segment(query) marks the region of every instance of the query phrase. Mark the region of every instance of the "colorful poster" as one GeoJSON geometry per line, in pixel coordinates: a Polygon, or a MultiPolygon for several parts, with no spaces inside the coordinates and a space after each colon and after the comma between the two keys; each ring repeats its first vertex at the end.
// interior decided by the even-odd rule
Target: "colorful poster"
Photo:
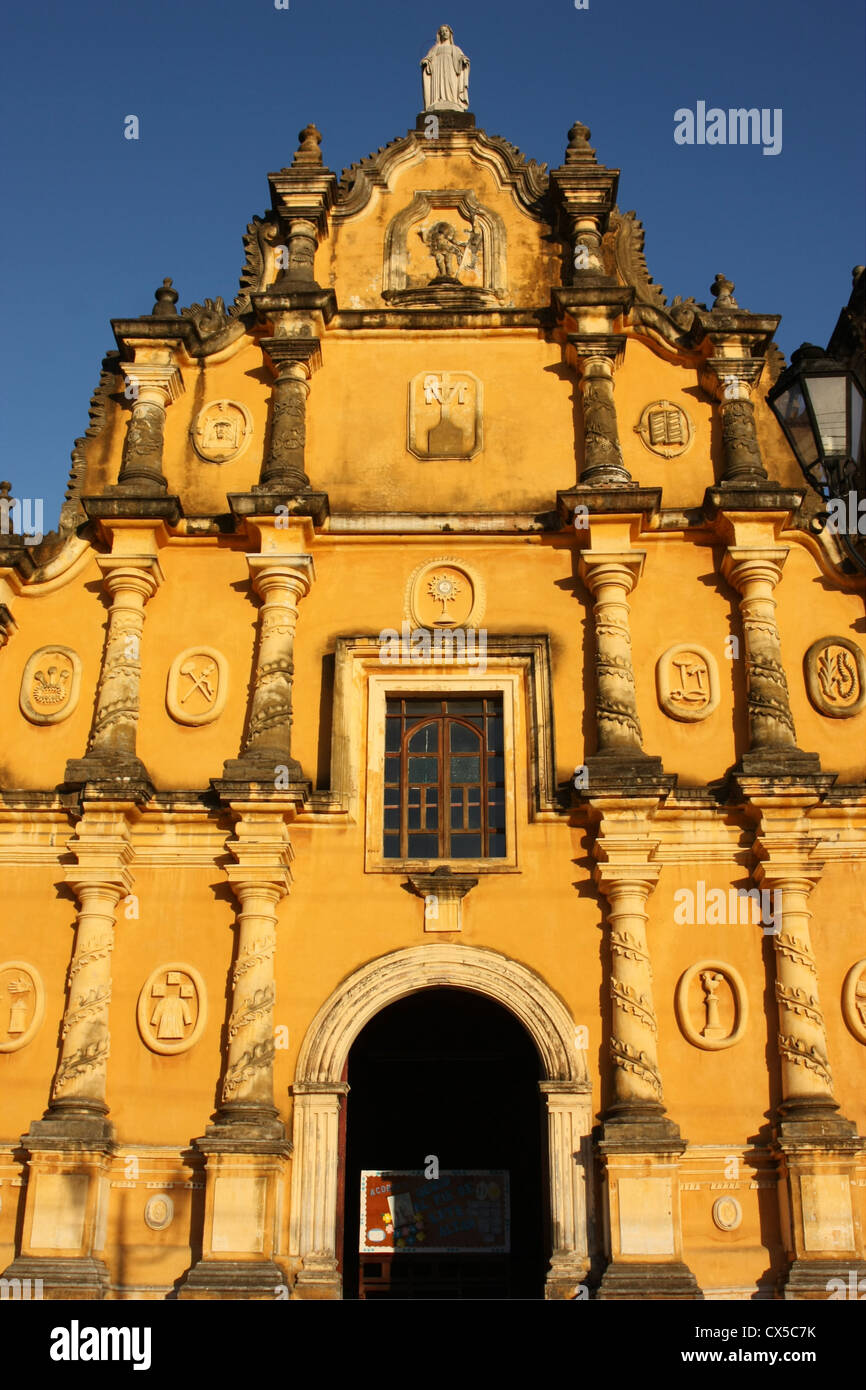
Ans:
{"type": "Polygon", "coordinates": [[[369,1254],[468,1253],[508,1253],[510,1249],[510,1216],[509,1173],[503,1170],[442,1170],[437,1177],[427,1178],[422,1170],[380,1171],[362,1170],[361,1178],[360,1252],[369,1254]]]}

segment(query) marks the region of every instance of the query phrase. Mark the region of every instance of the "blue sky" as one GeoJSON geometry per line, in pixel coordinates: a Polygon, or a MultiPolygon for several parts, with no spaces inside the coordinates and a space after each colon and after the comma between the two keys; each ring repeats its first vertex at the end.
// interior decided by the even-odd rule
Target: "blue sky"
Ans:
{"type": "Polygon", "coordinates": [[[45,498],[45,529],[56,524],[75,436],[83,433],[102,355],[114,346],[109,319],[150,312],[155,287],[170,274],[184,303],[237,292],[244,227],[268,203],[267,172],[290,163],[300,128],[312,119],[322,131],[324,160],[335,172],[410,129],[422,105],[418,63],[445,22],[471,60],[470,105],[478,124],[550,166],[561,163],[569,125],[577,118],[590,125],[599,160],[622,171],[618,203],[644,221],[649,269],[668,294],[707,300],[715,271],[732,278],[741,307],[784,316],[778,339],[787,356],[803,339],[826,343],[864,252],[864,10],[861,0],[730,0],[722,7],[689,0],[589,0],[589,9],[575,10],[573,0],[461,0],[460,6],[351,5],[342,0],[292,0],[279,11],[272,0],[80,0],[7,7],[0,64],[3,289],[1,477],[11,479],[15,494],[45,498]],[[673,141],[674,112],[700,102],[719,107],[782,108],[781,153],[766,157],[759,146],[679,146],[673,141]],[[141,120],[138,142],[122,137],[128,113],[141,120]]]}

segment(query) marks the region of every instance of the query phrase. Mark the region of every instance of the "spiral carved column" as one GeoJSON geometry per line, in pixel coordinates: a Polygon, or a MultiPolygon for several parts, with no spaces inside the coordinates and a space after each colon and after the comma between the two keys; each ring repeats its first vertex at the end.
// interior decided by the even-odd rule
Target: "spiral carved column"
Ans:
{"type": "Polygon", "coordinates": [[[779,1199],[790,1264],[785,1280],[785,1298],[827,1299],[830,1278],[856,1279],[866,1274],[866,1264],[857,1254],[858,1240],[852,1190],[858,1158],[864,1145],[853,1123],[839,1114],[833,1088],[825,1023],[820,1000],[818,969],[810,934],[810,895],[822,877],[824,865],[815,855],[816,841],[805,814],[817,798],[805,793],[788,796],[786,806],[775,806],[767,800],[762,804],[762,823],[754,844],[759,861],[754,875],[764,888],[781,892],[781,928],[772,937],[775,960],[775,992],[778,1009],[778,1043],[782,1093],[773,1145],[780,1176],[779,1199]]]}
{"type": "Polygon", "coordinates": [[[145,604],[157,590],[163,577],[156,557],[111,555],[97,557],[111,601],[101,671],[97,688],[96,707],[87,754],[84,759],[71,761],[67,766],[66,780],[70,782],[132,777],[147,779],[146,770],[136,755],[136,740],[140,706],[141,652],[145,604]]]}
{"type": "Polygon", "coordinates": [[[182,394],[184,387],[181,371],[174,365],[142,362],[124,365],[123,369],[130,384],[136,392],[124,446],[117,490],[136,495],[164,496],[168,490],[163,470],[164,432],[167,406],[182,394]]]}
{"type": "Polygon", "coordinates": [[[734,545],[728,547],[722,565],[723,575],[739,594],[744,636],[750,746],[742,761],[743,768],[759,770],[761,762],[780,770],[783,763],[795,763],[798,769],[819,770],[818,755],[805,753],[797,746],[775,612],[777,605],[772,593],[779,581],[788,550],[784,547],[754,548],[734,545]]]}

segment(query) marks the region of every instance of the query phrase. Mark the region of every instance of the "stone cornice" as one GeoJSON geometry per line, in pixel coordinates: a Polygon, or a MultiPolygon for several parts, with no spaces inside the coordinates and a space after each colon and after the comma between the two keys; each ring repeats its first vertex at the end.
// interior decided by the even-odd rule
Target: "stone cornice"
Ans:
{"type": "Polygon", "coordinates": [[[440,120],[439,139],[428,140],[423,130],[413,130],[345,169],[341,177],[334,214],[335,220],[345,219],[363,210],[376,188],[385,190],[391,187],[395,173],[404,164],[413,162],[424,153],[431,157],[460,153],[470,153],[493,168],[502,186],[508,188],[521,208],[539,220],[548,222],[546,203],[549,187],[546,166],[526,159],[518,149],[502,137],[488,135],[485,131],[476,129],[449,129],[446,120],[440,120]]]}

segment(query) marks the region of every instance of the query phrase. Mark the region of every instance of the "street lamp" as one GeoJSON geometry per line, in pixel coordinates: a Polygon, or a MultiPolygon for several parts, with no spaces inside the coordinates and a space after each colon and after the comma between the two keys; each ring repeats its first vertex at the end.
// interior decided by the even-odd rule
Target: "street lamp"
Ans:
{"type": "Polygon", "coordinates": [[[804,344],[793,353],[791,364],[781,375],[766,397],[794,452],[804,476],[827,504],[825,515],[844,548],[859,569],[866,570],[866,560],[850,539],[866,533],[866,483],[864,479],[864,392],[854,372],[813,344],[804,344]],[[865,516],[859,517],[862,504],[865,516]]]}

